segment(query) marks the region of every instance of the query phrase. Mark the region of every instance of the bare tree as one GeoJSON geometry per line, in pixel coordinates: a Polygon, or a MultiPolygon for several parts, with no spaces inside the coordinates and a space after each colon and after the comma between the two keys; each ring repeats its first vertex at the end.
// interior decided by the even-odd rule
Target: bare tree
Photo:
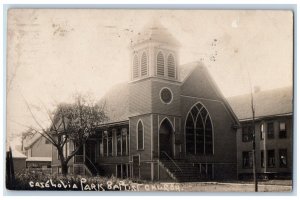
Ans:
{"type": "Polygon", "coordinates": [[[70,160],[79,150],[86,142],[91,135],[95,134],[96,129],[106,118],[104,111],[104,104],[100,106],[100,105],[94,103],[81,95],[76,95],[74,104],[59,104],[56,108],[54,112],[51,112],[45,107],[51,125],[47,128],[44,128],[32,111],[27,103],[28,110],[39,128],[32,130],[45,138],[56,148],[58,153],[63,175],[66,175],[68,172],[68,163],[70,160]],[[65,146],[68,142],[72,142],[74,146],[73,151],[68,154],[64,154],[64,150],[65,146]]]}

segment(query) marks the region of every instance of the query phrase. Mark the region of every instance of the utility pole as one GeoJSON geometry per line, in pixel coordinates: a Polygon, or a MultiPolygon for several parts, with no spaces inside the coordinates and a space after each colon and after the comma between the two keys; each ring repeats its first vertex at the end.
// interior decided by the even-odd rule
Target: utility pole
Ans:
{"type": "Polygon", "coordinates": [[[256,143],[255,139],[256,141],[255,132],[255,109],[253,97],[253,93],[251,90],[251,102],[252,118],[252,133],[253,133],[252,137],[253,147],[252,151],[253,161],[253,176],[255,188],[255,192],[258,192],[258,186],[256,170],[256,143]]]}

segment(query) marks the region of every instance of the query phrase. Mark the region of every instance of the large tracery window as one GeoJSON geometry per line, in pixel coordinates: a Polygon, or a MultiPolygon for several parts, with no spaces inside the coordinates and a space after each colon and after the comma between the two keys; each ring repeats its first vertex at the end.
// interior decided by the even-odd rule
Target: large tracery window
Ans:
{"type": "Polygon", "coordinates": [[[141,60],[141,75],[143,76],[147,75],[148,63],[147,59],[147,55],[145,51],[142,55],[141,60]]]}
{"type": "Polygon", "coordinates": [[[164,57],[162,53],[163,52],[159,52],[157,56],[157,75],[164,76],[164,57]]]}
{"type": "Polygon", "coordinates": [[[168,77],[175,78],[175,60],[173,55],[171,53],[168,57],[167,61],[168,71],[168,77]]]}
{"type": "Polygon", "coordinates": [[[186,129],[186,152],[190,154],[212,154],[213,152],[213,136],[212,123],[207,111],[204,107],[204,106],[199,103],[192,108],[187,117],[185,131],[186,129]]]}

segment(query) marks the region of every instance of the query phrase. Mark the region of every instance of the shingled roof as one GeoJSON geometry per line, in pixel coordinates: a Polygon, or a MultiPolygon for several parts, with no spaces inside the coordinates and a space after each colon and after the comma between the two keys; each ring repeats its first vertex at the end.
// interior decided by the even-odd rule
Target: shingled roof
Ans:
{"type": "MultiPolygon", "coordinates": [[[[255,106],[255,117],[258,118],[271,116],[293,114],[293,91],[292,87],[284,87],[286,88],[281,88],[270,90],[262,91],[254,93],[253,97],[255,106]]],[[[233,110],[237,116],[240,121],[252,119],[251,104],[251,94],[244,94],[246,95],[241,95],[227,98],[227,99],[233,110]]]]}

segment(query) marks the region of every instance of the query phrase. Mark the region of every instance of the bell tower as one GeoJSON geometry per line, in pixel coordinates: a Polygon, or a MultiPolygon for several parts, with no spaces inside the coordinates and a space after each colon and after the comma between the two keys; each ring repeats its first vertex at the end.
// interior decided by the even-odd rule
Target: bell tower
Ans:
{"type": "Polygon", "coordinates": [[[142,32],[138,33],[132,41],[131,46],[132,55],[131,76],[131,81],[136,81],[151,77],[155,77],[166,80],[177,81],[178,79],[178,72],[177,68],[178,64],[178,57],[177,50],[178,52],[179,43],[161,24],[161,23],[156,20],[146,26],[142,32]]]}

